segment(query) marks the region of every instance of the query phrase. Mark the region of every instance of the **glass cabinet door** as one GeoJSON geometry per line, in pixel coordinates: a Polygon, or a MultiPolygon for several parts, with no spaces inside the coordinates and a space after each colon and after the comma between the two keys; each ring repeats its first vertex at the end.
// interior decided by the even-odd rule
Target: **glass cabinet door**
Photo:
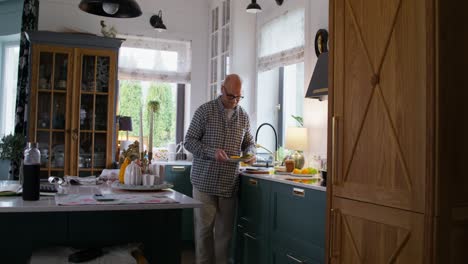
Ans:
{"type": "Polygon", "coordinates": [[[104,56],[86,54],[82,56],[80,91],[80,126],[79,147],[78,176],[98,175],[106,166],[110,131],[112,131],[108,124],[110,97],[109,90],[111,77],[110,76],[110,56],[104,56]]]}
{"type": "Polygon", "coordinates": [[[34,62],[38,66],[36,72],[33,72],[32,91],[33,99],[31,103],[33,129],[30,134],[32,139],[39,143],[39,149],[41,153],[41,178],[46,178],[49,176],[64,176],[67,167],[66,160],[69,159],[68,154],[66,135],[68,125],[66,120],[67,110],[69,103],[69,91],[68,87],[72,87],[69,80],[69,74],[71,51],[54,51],[50,49],[39,50],[38,61],[34,62]]]}

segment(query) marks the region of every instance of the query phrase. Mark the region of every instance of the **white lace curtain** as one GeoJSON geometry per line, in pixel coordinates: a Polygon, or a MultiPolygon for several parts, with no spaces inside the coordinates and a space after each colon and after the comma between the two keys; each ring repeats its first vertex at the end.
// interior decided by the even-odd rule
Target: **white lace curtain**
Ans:
{"type": "Polygon", "coordinates": [[[180,41],[128,36],[118,36],[126,39],[121,48],[119,54],[119,79],[124,80],[135,80],[148,81],[165,82],[188,83],[191,79],[191,43],[188,41],[180,41]]]}
{"type": "Polygon", "coordinates": [[[278,67],[296,63],[303,61],[304,55],[304,15],[305,11],[302,7],[298,9],[291,10],[261,26],[259,35],[258,66],[258,71],[262,72],[273,69],[278,67]]]}

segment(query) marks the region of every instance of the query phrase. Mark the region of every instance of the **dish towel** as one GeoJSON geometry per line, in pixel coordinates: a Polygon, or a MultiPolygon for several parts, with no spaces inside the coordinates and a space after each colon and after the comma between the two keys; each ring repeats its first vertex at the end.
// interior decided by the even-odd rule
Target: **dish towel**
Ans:
{"type": "Polygon", "coordinates": [[[66,194],[62,195],[58,194],[55,197],[55,201],[57,205],[66,206],[89,205],[107,205],[130,204],[157,204],[178,203],[173,199],[163,195],[147,195],[125,194],[112,194],[106,195],[106,198],[110,198],[114,200],[106,201],[98,201],[93,198],[93,194],[66,194]]]}

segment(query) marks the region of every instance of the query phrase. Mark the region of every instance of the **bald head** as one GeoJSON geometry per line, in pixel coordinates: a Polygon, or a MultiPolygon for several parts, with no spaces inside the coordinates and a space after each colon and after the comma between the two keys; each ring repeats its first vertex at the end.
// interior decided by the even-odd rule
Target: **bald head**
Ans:
{"type": "Polygon", "coordinates": [[[228,75],[227,75],[223,83],[221,91],[222,91],[222,101],[225,108],[231,109],[235,107],[236,107],[240,100],[242,95],[242,82],[238,74],[230,74],[228,75]]]}
{"type": "Polygon", "coordinates": [[[227,87],[228,89],[232,87],[233,86],[237,86],[241,87],[242,83],[242,81],[238,74],[230,74],[228,75],[227,75],[223,83],[223,85],[227,87]]]}

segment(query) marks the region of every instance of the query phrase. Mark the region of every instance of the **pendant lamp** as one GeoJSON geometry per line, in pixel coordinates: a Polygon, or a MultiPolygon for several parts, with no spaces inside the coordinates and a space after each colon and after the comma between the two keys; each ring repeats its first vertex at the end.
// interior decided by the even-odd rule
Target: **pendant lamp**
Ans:
{"type": "Polygon", "coordinates": [[[256,2],[256,0],[252,0],[252,1],[247,7],[246,11],[249,13],[258,13],[262,11],[261,7],[256,2]]]}
{"type": "Polygon", "coordinates": [[[326,98],[325,97],[328,93],[328,52],[322,52],[319,56],[312,76],[305,97],[308,98],[313,98],[321,100],[326,98]]]}
{"type": "Polygon", "coordinates": [[[119,18],[132,18],[140,16],[142,12],[136,0],[81,0],[79,7],[82,11],[92,14],[100,16],[119,18]]]}
{"type": "Polygon", "coordinates": [[[158,32],[162,32],[167,30],[167,29],[163,22],[162,17],[162,12],[163,11],[159,10],[158,15],[154,15],[150,18],[150,22],[151,26],[153,26],[158,32]]]}

